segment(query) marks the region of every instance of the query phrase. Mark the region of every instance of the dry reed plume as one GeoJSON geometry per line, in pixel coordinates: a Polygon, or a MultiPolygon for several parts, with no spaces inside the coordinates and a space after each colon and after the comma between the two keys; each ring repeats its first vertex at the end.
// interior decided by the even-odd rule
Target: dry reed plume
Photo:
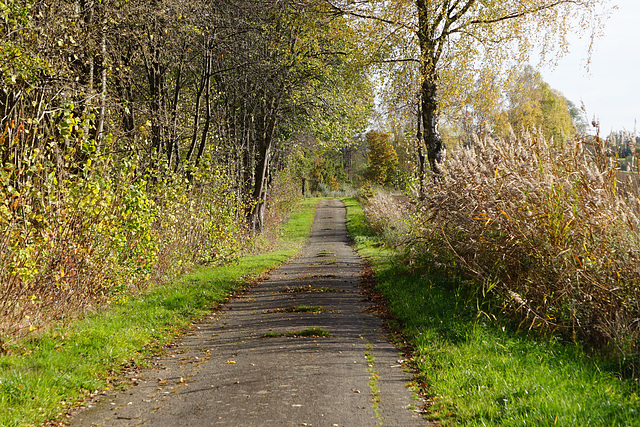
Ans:
{"type": "Polygon", "coordinates": [[[541,328],[560,333],[586,345],[613,354],[628,368],[638,367],[640,343],[640,201],[636,190],[619,182],[615,162],[608,154],[603,141],[597,138],[590,142],[570,140],[563,144],[546,141],[539,133],[506,140],[479,139],[473,148],[460,150],[451,154],[443,168],[443,178],[439,184],[430,186],[421,204],[421,225],[414,230],[413,252],[417,245],[437,262],[472,275],[485,291],[490,289],[503,300],[505,310],[523,320],[521,326],[541,328]]]}

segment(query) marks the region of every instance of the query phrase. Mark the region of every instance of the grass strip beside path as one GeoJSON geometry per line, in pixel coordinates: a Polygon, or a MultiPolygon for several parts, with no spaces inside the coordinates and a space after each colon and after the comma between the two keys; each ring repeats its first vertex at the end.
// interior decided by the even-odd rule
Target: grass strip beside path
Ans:
{"type": "Polygon", "coordinates": [[[298,204],[290,219],[283,227],[283,236],[277,251],[244,257],[235,264],[221,267],[202,268],[168,284],[156,287],[143,294],[131,297],[101,312],[87,316],[64,327],[29,337],[11,347],[8,353],[0,356],[0,426],[24,426],[37,425],[49,420],[62,420],[66,409],[82,401],[91,394],[112,387],[126,366],[144,365],[147,356],[173,341],[180,331],[211,311],[213,307],[261,275],[295,255],[308,236],[313,220],[317,199],[308,199],[298,204]]]}
{"type": "Polygon", "coordinates": [[[470,294],[457,278],[426,268],[407,267],[395,251],[383,248],[382,241],[368,231],[362,209],[354,199],[344,199],[347,206],[347,226],[360,254],[369,260],[374,273],[376,290],[383,295],[401,330],[414,347],[413,361],[417,370],[416,382],[424,389],[429,400],[428,417],[444,425],[485,426],[640,426],[640,402],[637,382],[618,379],[614,368],[595,358],[588,357],[579,348],[550,339],[528,336],[494,320],[479,309],[483,303],[481,296],[470,294]]]}

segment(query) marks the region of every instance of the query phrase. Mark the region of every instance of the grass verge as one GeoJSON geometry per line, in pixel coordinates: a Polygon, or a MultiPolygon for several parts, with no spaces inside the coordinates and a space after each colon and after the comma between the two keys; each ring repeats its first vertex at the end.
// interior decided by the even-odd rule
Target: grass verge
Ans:
{"type": "Polygon", "coordinates": [[[481,296],[466,293],[459,280],[435,269],[408,267],[397,253],[380,245],[381,241],[368,230],[362,209],[354,199],[344,199],[347,206],[347,225],[360,255],[369,260],[375,277],[376,290],[383,295],[401,330],[414,347],[413,361],[417,373],[416,384],[422,388],[428,400],[427,417],[444,425],[487,426],[640,426],[640,402],[637,382],[619,379],[615,370],[599,359],[589,357],[578,347],[561,343],[554,339],[536,339],[493,320],[481,296]]]}
{"type": "Polygon", "coordinates": [[[222,302],[234,292],[243,288],[262,274],[280,264],[294,255],[308,236],[313,219],[317,199],[307,199],[297,206],[290,219],[283,227],[283,238],[279,247],[288,248],[264,254],[248,256],[231,265],[213,268],[204,268],[165,285],[156,287],[143,294],[131,297],[101,312],[93,314],[67,325],[29,337],[13,345],[0,358],[0,426],[29,426],[63,418],[67,408],[74,406],[93,393],[112,387],[125,366],[144,365],[147,356],[171,342],[180,331],[209,312],[217,304],[222,302]]]}

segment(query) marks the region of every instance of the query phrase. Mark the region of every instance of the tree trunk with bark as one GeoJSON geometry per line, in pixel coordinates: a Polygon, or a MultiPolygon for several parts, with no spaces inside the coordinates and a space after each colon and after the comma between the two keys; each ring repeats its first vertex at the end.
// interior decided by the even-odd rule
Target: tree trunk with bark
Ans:
{"type": "Polygon", "coordinates": [[[253,230],[258,231],[262,230],[265,209],[271,156],[271,151],[274,133],[277,122],[278,100],[272,100],[269,104],[264,107],[263,116],[257,122],[256,136],[258,140],[257,143],[257,155],[252,198],[255,204],[250,214],[249,220],[253,230]]]}
{"type": "Polygon", "coordinates": [[[418,104],[417,127],[416,139],[417,145],[417,151],[419,171],[420,193],[421,200],[425,197],[425,187],[426,167],[425,163],[426,157],[424,151],[424,141],[422,129],[422,109],[419,102],[418,104]]]}
{"type": "Polygon", "coordinates": [[[432,75],[425,76],[421,89],[421,107],[422,113],[423,137],[427,152],[427,156],[432,172],[440,174],[440,164],[444,161],[445,147],[438,129],[437,92],[436,76],[434,72],[432,75]]]}
{"type": "Polygon", "coordinates": [[[428,16],[429,8],[425,0],[417,0],[419,29],[417,33],[420,49],[421,72],[422,80],[419,99],[423,131],[422,135],[426,148],[427,156],[432,172],[436,174],[440,173],[439,165],[444,159],[445,147],[438,129],[438,102],[437,98],[438,80],[437,62],[441,53],[437,51],[434,38],[434,33],[436,29],[432,27],[431,22],[432,17],[428,16]]]}

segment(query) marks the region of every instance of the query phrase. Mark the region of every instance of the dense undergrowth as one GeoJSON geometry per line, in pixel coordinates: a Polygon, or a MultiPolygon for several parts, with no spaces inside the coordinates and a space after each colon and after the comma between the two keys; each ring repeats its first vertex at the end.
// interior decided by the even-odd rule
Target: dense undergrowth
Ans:
{"type": "Polygon", "coordinates": [[[290,219],[278,232],[282,239],[273,245],[277,250],[243,257],[224,266],[202,267],[191,273],[112,303],[110,307],[63,325],[59,324],[44,331],[35,331],[30,335],[7,343],[5,353],[0,356],[0,426],[38,425],[48,419],[62,419],[66,409],[76,405],[90,395],[117,385],[122,378],[120,372],[125,366],[144,365],[145,358],[173,340],[180,330],[211,311],[213,307],[266,271],[273,268],[295,254],[307,237],[312,223],[317,199],[309,199],[298,204],[290,219]]]}
{"type": "MultiPolygon", "coordinates": [[[[99,158],[89,153],[85,161],[72,163],[78,169],[51,164],[50,153],[35,152],[29,157],[17,160],[0,171],[0,226],[0,316],[0,338],[4,341],[44,327],[53,320],[111,303],[146,283],[150,277],[157,279],[172,276],[195,266],[232,259],[241,251],[248,236],[243,228],[244,216],[243,205],[231,188],[232,184],[224,172],[204,164],[194,171],[190,184],[179,176],[168,173],[161,178],[136,173],[136,164],[129,164],[107,154],[99,158]]],[[[0,155],[9,147],[3,143],[0,147],[0,155]]]]}
{"type": "MultiPolygon", "coordinates": [[[[479,292],[454,271],[424,258],[409,257],[395,245],[405,239],[412,227],[409,221],[395,223],[394,231],[387,226],[383,234],[376,232],[376,218],[369,222],[357,201],[346,200],[349,232],[360,254],[369,260],[375,276],[376,289],[385,297],[397,328],[403,332],[413,348],[411,361],[416,371],[414,385],[423,392],[427,402],[424,416],[443,425],[488,426],[600,426],[604,425],[627,426],[640,425],[640,403],[637,381],[620,378],[619,365],[606,359],[587,355],[581,347],[550,336],[541,336],[535,331],[518,328],[518,324],[496,316],[495,297],[479,292]]],[[[372,202],[384,205],[392,204],[394,200],[385,197],[372,202]]]]}
{"type": "Polygon", "coordinates": [[[600,139],[589,143],[571,140],[561,144],[547,141],[539,134],[506,140],[479,139],[472,148],[459,150],[449,155],[438,183],[427,187],[416,203],[399,206],[387,197],[377,196],[371,199],[368,209],[373,226],[407,251],[407,257],[417,264],[434,263],[467,279],[470,292],[496,296],[496,305],[488,315],[508,316],[524,330],[536,330],[574,342],[616,360],[623,374],[637,378],[640,359],[640,200],[635,186],[626,184],[619,176],[616,166],[600,139]],[[384,224],[397,224],[405,233],[390,229],[384,224]],[[401,227],[403,219],[412,223],[411,229],[401,227]]]}
{"type": "Polygon", "coordinates": [[[93,141],[80,134],[68,152],[60,152],[59,147],[28,147],[18,152],[14,145],[20,146],[19,136],[6,132],[0,138],[0,156],[11,159],[0,172],[0,352],[14,339],[47,327],[52,322],[63,320],[105,306],[145,288],[147,284],[167,280],[201,265],[223,264],[271,241],[282,216],[297,199],[287,173],[275,177],[263,232],[259,237],[247,228],[246,214],[251,208],[239,194],[227,170],[214,161],[212,153],[205,152],[199,166],[190,168],[187,179],[184,173],[140,171],[140,162],[105,151],[98,155],[93,147],[83,147],[93,141]],[[59,157],[60,164],[51,160],[59,157]]]}

